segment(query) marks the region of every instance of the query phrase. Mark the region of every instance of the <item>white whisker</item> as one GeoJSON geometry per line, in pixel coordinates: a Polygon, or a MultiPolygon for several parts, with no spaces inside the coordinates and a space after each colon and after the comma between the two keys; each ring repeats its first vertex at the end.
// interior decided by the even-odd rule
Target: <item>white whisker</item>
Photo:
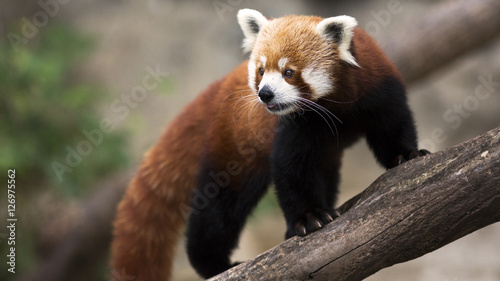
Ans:
{"type": "Polygon", "coordinates": [[[326,123],[334,136],[338,136],[338,131],[336,125],[334,121],[331,117],[329,113],[330,112],[324,112],[326,111],[322,108],[316,106],[317,104],[312,103],[308,103],[303,100],[299,100],[299,102],[305,106],[319,115],[326,123]],[[331,125],[331,123],[334,127],[333,129],[331,125]],[[328,118],[325,118],[325,114],[326,116],[328,118]]]}
{"type": "Polygon", "coordinates": [[[238,107],[237,108],[235,107],[233,111],[233,120],[235,124],[236,122],[236,120],[242,117],[246,110],[248,112],[253,106],[253,105],[255,102],[255,100],[251,98],[246,98],[242,104],[238,107]]]}
{"type": "Polygon", "coordinates": [[[303,105],[312,111],[313,111],[319,115],[325,122],[329,128],[332,133],[336,138],[337,144],[337,148],[339,144],[339,142],[338,129],[336,125],[335,120],[336,120],[342,124],[342,121],[334,114],[324,107],[310,100],[300,97],[298,97],[297,102],[303,105]],[[333,124],[333,129],[332,127],[333,124]]]}
{"type": "Polygon", "coordinates": [[[257,99],[254,100],[256,101],[253,107],[249,110],[248,117],[249,126],[253,133],[256,137],[261,143],[264,143],[257,134],[254,129],[252,125],[251,119],[251,115],[253,114],[260,104],[259,103],[257,100],[257,99]]]}

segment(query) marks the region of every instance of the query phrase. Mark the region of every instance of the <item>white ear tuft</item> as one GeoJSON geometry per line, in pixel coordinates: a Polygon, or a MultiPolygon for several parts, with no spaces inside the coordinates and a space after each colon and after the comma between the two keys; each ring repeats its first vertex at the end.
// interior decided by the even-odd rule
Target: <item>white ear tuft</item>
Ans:
{"type": "Polygon", "coordinates": [[[242,45],[245,52],[251,51],[255,43],[257,35],[261,31],[264,26],[268,24],[269,21],[259,12],[255,10],[249,9],[240,9],[237,15],[238,22],[245,36],[245,38],[242,45]]]}
{"type": "Polygon", "coordinates": [[[355,59],[349,50],[349,49],[353,35],[353,29],[357,26],[357,22],[355,18],[349,16],[340,16],[327,18],[323,20],[317,25],[316,30],[319,34],[325,38],[333,41],[338,47],[340,58],[349,63],[359,67],[355,59]]]}

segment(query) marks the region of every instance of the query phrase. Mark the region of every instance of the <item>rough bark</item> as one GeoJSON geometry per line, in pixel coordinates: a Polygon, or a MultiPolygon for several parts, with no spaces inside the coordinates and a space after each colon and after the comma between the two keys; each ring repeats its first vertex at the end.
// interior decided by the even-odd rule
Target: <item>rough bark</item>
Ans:
{"type": "MultiPolygon", "coordinates": [[[[448,1],[438,5],[413,24],[418,27],[416,32],[403,31],[397,34],[392,34],[390,38],[383,38],[381,44],[384,50],[400,69],[407,82],[411,82],[449,62],[468,51],[480,46],[498,34],[500,29],[500,0],[462,0],[458,1],[448,1]]],[[[111,225],[117,205],[130,179],[130,173],[124,173],[123,179],[99,184],[99,188],[94,196],[84,203],[87,207],[88,217],[62,241],[53,254],[26,278],[21,277],[21,280],[43,280],[44,276],[49,280],[74,280],[80,272],[83,276],[86,269],[94,267],[96,263],[95,257],[104,257],[107,253],[111,235],[111,225]],[[98,220],[90,219],[97,216],[98,220]]],[[[323,241],[319,238],[310,239],[309,235],[305,240],[295,238],[285,243],[283,247],[291,247],[290,241],[301,245],[310,240],[318,240],[315,242],[326,245],[327,240],[323,241]]],[[[361,236],[370,237],[372,229],[366,229],[360,225],[362,231],[356,233],[361,236]]],[[[376,214],[387,210],[371,210],[376,214]]],[[[267,269],[281,267],[268,265],[267,269]]],[[[440,228],[431,229],[440,233],[440,228]]],[[[433,182],[426,182],[429,186],[433,186],[433,182]]],[[[366,246],[356,251],[366,250],[366,246]]],[[[456,177],[459,181],[465,178],[456,177]]],[[[319,270],[318,275],[325,271],[319,270]]],[[[476,195],[472,193],[463,196],[476,195]]],[[[422,249],[421,245],[415,248],[422,249]]],[[[339,219],[336,224],[343,221],[339,219]]],[[[338,260],[344,260],[343,256],[338,260]]],[[[351,256],[354,252],[346,256],[351,256]]],[[[382,179],[388,176],[384,175],[382,179]]]]}
{"type": "Polygon", "coordinates": [[[386,172],[364,191],[340,207],[341,216],[321,230],[305,237],[295,237],[290,239],[250,261],[242,264],[209,280],[361,280],[386,267],[413,259],[435,250],[485,226],[500,221],[500,126],[482,135],[441,152],[436,153],[410,161],[386,172]]]}

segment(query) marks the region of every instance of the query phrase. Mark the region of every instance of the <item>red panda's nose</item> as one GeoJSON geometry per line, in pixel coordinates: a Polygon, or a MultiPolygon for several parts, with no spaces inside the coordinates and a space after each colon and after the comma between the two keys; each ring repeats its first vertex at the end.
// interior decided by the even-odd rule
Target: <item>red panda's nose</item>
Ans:
{"type": "Polygon", "coordinates": [[[266,85],[259,91],[258,95],[262,102],[267,103],[274,99],[274,95],[275,96],[272,90],[266,85]]]}

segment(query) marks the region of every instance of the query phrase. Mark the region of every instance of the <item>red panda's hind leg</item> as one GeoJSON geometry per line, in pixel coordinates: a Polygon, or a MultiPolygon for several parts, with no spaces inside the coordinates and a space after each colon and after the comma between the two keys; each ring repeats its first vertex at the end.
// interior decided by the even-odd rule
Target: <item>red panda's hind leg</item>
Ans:
{"type": "Polygon", "coordinates": [[[191,264],[202,277],[208,278],[218,274],[235,265],[230,263],[230,256],[238,241],[240,233],[249,214],[267,190],[270,180],[269,171],[256,171],[242,170],[238,176],[231,176],[225,179],[216,178],[216,169],[209,169],[205,167],[199,176],[199,187],[195,192],[192,204],[193,210],[188,223],[187,234],[187,252],[191,264]],[[201,194],[206,194],[202,199],[201,194]]]}

